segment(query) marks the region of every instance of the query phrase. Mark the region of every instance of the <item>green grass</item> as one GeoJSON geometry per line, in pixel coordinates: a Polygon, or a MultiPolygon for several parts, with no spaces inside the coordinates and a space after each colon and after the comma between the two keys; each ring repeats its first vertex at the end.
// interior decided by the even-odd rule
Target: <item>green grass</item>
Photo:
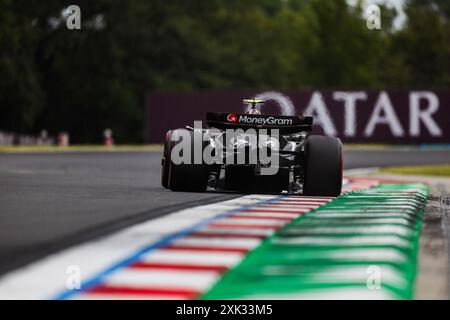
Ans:
{"type": "Polygon", "coordinates": [[[385,173],[389,173],[407,175],[418,175],[439,176],[450,177],[450,164],[439,164],[437,165],[425,165],[413,166],[391,167],[381,168],[379,172],[385,173]]]}
{"type": "Polygon", "coordinates": [[[113,152],[140,151],[162,151],[162,145],[153,144],[151,145],[115,145],[111,147],[100,145],[74,145],[66,147],[52,146],[0,146],[0,152],[6,152],[4,153],[13,152],[109,152],[109,151],[113,152]]]}

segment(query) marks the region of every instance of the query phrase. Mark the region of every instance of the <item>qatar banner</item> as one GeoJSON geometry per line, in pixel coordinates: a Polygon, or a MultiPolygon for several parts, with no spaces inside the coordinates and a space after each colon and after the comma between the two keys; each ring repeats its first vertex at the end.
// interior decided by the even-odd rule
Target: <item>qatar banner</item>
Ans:
{"type": "Polygon", "coordinates": [[[255,98],[267,101],[261,108],[261,113],[269,115],[306,115],[314,117],[313,133],[340,137],[344,142],[357,143],[384,143],[395,144],[450,143],[450,90],[386,90],[382,91],[348,90],[292,91],[279,92],[271,91],[210,91],[185,93],[163,92],[149,93],[146,100],[148,143],[163,143],[166,130],[192,126],[195,120],[205,121],[207,112],[243,113],[247,110],[242,99],[255,98]]]}

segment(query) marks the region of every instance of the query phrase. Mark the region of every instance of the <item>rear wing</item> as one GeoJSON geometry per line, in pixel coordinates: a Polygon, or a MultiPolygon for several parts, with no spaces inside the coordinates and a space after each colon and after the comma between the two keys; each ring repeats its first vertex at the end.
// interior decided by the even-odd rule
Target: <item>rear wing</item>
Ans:
{"type": "Polygon", "coordinates": [[[216,128],[221,130],[242,128],[243,130],[251,128],[258,129],[278,129],[281,134],[288,134],[302,132],[310,132],[312,127],[313,117],[303,116],[279,116],[261,115],[247,114],[225,113],[218,113],[208,112],[206,118],[208,127],[216,128]]]}

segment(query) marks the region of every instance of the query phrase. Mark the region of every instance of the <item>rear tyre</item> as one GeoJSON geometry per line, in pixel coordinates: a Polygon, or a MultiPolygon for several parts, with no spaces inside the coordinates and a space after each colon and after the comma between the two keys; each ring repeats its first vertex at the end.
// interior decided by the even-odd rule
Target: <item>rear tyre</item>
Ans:
{"type": "Polygon", "coordinates": [[[335,197],[340,195],[342,187],[342,175],[343,171],[342,146],[340,139],[332,137],[311,135],[308,139],[305,145],[304,174],[303,194],[311,196],[331,196],[335,197]]]}
{"type": "Polygon", "coordinates": [[[169,130],[166,134],[165,139],[163,155],[161,165],[162,163],[161,179],[161,183],[163,187],[167,189],[169,186],[169,165],[171,161],[170,159],[171,147],[171,136],[172,130],[169,130]]]}
{"type": "MultiPolygon", "coordinates": [[[[167,181],[166,187],[174,191],[199,192],[203,192],[206,190],[208,181],[208,172],[206,164],[203,163],[199,164],[194,164],[194,143],[200,143],[203,147],[203,142],[201,137],[198,137],[199,141],[195,142],[194,139],[196,139],[193,132],[189,131],[189,135],[190,141],[187,147],[190,147],[191,155],[190,163],[174,164],[170,155],[171,155],[172,151],[176,144],[180,143],[181,141],[176,142],[170,141],[170,143],[166,143],[167,147],[168,155],[165,159],[163,166],[162,181],[163,185],[167,181]],[[167,166],[167,176],[164,172],[165,166],[167,166]]],[[[178,134],[178,130],[170,131],[170,135],[169,139],[172,140],[173,135],[178,134]]],[[[184,128],[179,130],[185,130],[184,128]]]]}

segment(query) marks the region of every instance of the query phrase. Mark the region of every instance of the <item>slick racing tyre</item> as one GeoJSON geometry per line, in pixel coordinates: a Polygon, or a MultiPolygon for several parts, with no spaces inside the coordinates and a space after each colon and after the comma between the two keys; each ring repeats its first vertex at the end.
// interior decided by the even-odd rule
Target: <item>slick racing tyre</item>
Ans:
{"type": "MultiPolygon", "coordinates": [[[[194,143],[200,143],[203,152],[203,142],[201,136],[199,137],[199,141],[195,142],[194,134],[192,131],[188,131],[188,136],[184,135],[181,135],[181,131],[186,132],[185,129],[180,129],[169,131],[166,137],[162,166],[162,185],[174,191],[201,192],[206,191],[208,179],[208,172],[207,167],[204,163],[198,164],[194,164],[194,143]],[[183,137],[190,139],[183,145],[191,149],[190,150],[191,155],[189,163],[185,163],[175,164],[172,160],[172,151],[177,144],[182,142],[183,137]],[[178,135],[182,137],[179,141],[172,141],[175,135],[178,135]]],[[[182,157],[183,150],[181,150],[180,154],[182,157]]]]}
{"type": "Polygon", "coordinates": [[[308,139],[305,145],[304,170],[304,177],[303,194],[311,196],[331,196],[335,197],[340,195],[342,187],[343,164],[342,151],[342,144],[340,139],[332,137],[312,135],[308,139]]]}

